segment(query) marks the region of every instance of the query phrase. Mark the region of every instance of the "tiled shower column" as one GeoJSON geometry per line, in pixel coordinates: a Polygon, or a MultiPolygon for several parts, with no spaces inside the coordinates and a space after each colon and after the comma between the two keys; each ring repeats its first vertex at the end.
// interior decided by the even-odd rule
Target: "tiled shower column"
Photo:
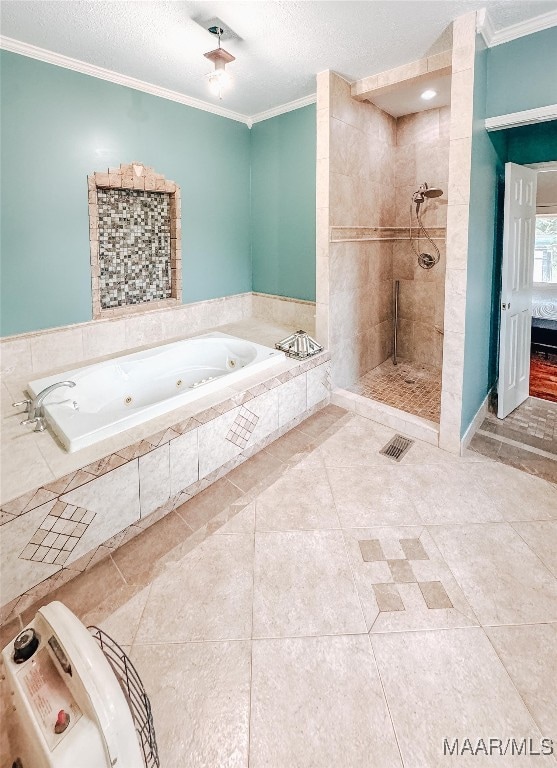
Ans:
{"type": "Polygon", "coordinates": [[[473,112],[474,67],[476,24],[476,13],[472,12],[459,17],[453,22],[453,36],[450,137],[449,146],[449,179],[447,221],[447,242],[445,294],[445,328],[443,353],[441,412],[439,446],[456,454],[460,452],[464,361],[469,209],[473,112]]]}
{"type": "Polygon", "coordinates": [[[369,370],[384,361],[391,351],[392,323],[392,243],[340,237],[331,243],[331,228],[384,227],[390,225],[394,215],[394,166],[395,120],[371,103],[357,101],[352,98],[350,84],[337,74],[327,71],[317,76],[317,339],[328,346],[331,353],[334,386],[347,387],[369,370]]]}

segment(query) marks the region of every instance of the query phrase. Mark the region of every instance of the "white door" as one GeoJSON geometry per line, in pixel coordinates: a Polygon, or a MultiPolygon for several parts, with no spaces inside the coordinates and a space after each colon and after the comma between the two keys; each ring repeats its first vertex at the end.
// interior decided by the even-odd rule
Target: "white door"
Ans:
{"type": "Polygon", "coordinates": [[[501,309],[498,397],[498,417],[503,419],[528,397],[529,387],[533,273],[536,203],[537,171],[512,163],[506,163],[505,168],[505,187],[501,309]]]}

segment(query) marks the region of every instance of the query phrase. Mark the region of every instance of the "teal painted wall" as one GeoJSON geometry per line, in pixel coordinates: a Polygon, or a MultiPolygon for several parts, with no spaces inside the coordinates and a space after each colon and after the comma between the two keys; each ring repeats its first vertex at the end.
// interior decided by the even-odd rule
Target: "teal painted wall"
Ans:
{"type": "Polygon", "coordinates": [[[489,49],[487,59],[487,91],[486,116],[491,117],[539,107],[557,103],[557,26],[552,28],[519,38],[510,42],[489,49]]]}
{"type": "Polygon", "coordinates": [[[314,104],[256,124],[252,128],[251,151],[252,192],[251,197],[251,228],[253,283],[253,291],[315,301],[315,230],[316,110],[314,104]]]}
{"type": "Polygon", "coordinates": [[[504,185],[504,163],[510,161],[524,164],[557,159],[557,123],[550,122],[490,133],[485,132],[483,118],[530,109],[557,103],[557,81],[554,64],[557,47],[557,28],[552,28],[486,50],[481,39],[477,38],[474,81],[474,121],[472,142],[471,195],[469,215],[469,230],[463,395],[461,433],[465,433],[487,394],[497,380],[499,331],[504,185]]]}
{"type": "Polygon", "coordinates": [[[250,131],[244,124],[11,53],[1,52],[2,139],[1,334],[5,335],[91,320],[88,226],[87,174],[136,159],[180,184],[182,194],[183,280],[184,303],[251,290],[250,217],[250,131]]]}
{"type": "Polygon", "coordinates": [[[471,189],[469,216],[466,312],[463,393],[461,435],[465,433],[495,380],[497,355],[497,329],[496,324],[499,287],[497,274],[499,269],[497,228],[499,219],[499,184],[503,170],[503,162],[484,126],[486,110],[488,51],[478,37],[475,58],[473,130],[472,143],[471,189]]]}
{"type": "Polygon", "coordinates": [[[552,161],[557,160],[557,121],[548,121],[548,122],[529,125],[510,129],[497,133],[506,133],[507,147],[507,161],[523,164],[552,161]]]}

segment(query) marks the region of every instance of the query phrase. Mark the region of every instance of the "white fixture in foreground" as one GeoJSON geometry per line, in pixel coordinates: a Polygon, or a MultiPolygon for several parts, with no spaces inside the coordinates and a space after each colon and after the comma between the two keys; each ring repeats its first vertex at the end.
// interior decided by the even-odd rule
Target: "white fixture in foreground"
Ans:
{"type": "Polygon", "coordinates": [[[215,70],[208,75],[209,89],[213,95],[217,96],[222,100],[223,95],[225,88],[231,84],[231,78],[228,72],[225,71],[226,64],[230,63],[235,60],[234,56],[221,47],[221,36],[224,30],[219,26],[213,26],[208,29],[210,33],[218,36],[218,48],[212,51],[205,53],[204,56],[214,63],[215,70]]]}
{"type": "Polygon", "coordinates": [[[42,607],[17,638],[2,650],[1,657],[5,682],[10,691],[9,724],[10,764],[32,768],[64,768],[77,765],[81,768],[156,768],[160,767],[149,701],[134,666],[113,640],[95,627],[87,629],[65,605],[56,601],[42,607]]]}
{"type": "Polygon", "coordinates": [[[434,98],[437,94],[436,90],[431,89],[427,89],[421,94],[421,98],[425,100],[430,100],[434,98]]]}

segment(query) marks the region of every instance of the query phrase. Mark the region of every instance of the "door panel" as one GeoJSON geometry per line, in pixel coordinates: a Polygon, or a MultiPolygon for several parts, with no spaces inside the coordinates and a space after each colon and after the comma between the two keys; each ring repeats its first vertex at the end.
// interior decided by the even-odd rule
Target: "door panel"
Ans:
{"type": "Polygon", "coordinates": [[[534,170],[508,162],[505,167],[505,191],[500,338],[499,380],[498,385],[498,418],[504,418],[528,397],[530,361],[531,314],[537,174],[534,170]]]}

